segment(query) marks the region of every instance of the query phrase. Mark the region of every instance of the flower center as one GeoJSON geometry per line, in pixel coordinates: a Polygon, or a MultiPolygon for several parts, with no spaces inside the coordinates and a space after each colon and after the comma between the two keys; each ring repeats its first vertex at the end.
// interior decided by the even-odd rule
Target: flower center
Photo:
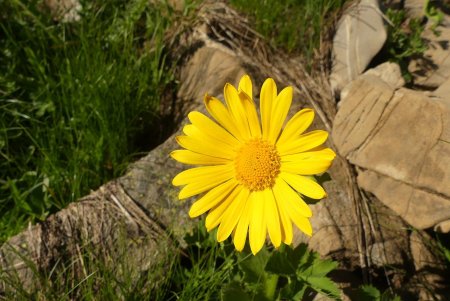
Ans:
{"type": "Polygon", "coordinates": [[[273,186],[280,171],[281,159],[275,147],[264,140],[258,139],[253,139],[248,142],[238,150],[235,160],[235,165],[236,177],[242,185],[246,186],[251,191],[260,191],[273,186]]]}

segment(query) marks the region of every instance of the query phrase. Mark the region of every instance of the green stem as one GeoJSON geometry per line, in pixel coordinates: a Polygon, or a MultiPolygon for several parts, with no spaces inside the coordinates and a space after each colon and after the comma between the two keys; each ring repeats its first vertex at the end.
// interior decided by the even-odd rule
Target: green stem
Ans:
{"type": "MultiPolygon", "coordinates": [[[[265,278],[264,283],[264,295],[267,300],[275,300],[275,297],[277,286],[279,275],[275,274],[268,274],[267,278],[265,278]]],[[[282,243],[277,252],[285,252],[285,248],[286,246],[282,243]]]]}
{"type": "Polygon", "coordinates": [[[265,279],[264,284],[264,295],[267,300],[275,300],[275,295],[278,281],[279,275],[273,274],[269,274],[267,278],[265,279]]]}

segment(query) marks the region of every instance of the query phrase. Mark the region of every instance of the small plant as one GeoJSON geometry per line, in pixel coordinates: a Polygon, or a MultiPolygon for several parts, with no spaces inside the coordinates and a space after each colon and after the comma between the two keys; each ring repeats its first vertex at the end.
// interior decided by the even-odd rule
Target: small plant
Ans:
{"type": "Polygon", "coordinates": [[[337,267],[338,263],[328,259],[324,260],[320,258],[318,253],[308,250],[307,244],[301,244],[294,248],[283,244],[279,250],[265,247],[256,255],[252,254],[248,244],[242,252],[236,252],[230,239],[217,245],[216,238],[216,231],[207,232],[204,222],[200,220],[194,234],[185,236],[185,240],[188,244],[186,260],[179,265],[171,280],[173,282],[171,294],[176,295],[179,300],[214,300],[233,301],[259,300],[263,301],[276,300],[300,300],[304,297],[319,293],[336,300],[340,300],[340,291],[337,286],[327,275],[337,267]]]}
{"type": "Polygon", "coordinates": [[[244,253],[237,256],[240,258],[239,265],[239,273],[234,277],[233,281],[224,288],[222,295],[224,301],[241,300],[301,300],[307,296],[312,294],[319,293],[336,300],[340,300],[340,291],[337,286],[327,275],[337,267],[338,263],[331,260],[321,260],[318,253],[309,251],[306,244],[301,244],[294,248],[285,245],[279,250],[270,251],[265,248],[255,256],[248,256],[244,253]]]}
{"type": "Polygon", "coordinates": [[[426,0],[424,4],[424,13],[427,18],[428,19],[433,22],[431,28],[436,35],[439,35],[438,31],[436,31],[436,27],[442,23],[444,16],[443,12],[436,8],[430,0],[426,0]]]}
{"type": "Polygon", "coordinates": [[[376,288],[374,286],[370,285],[362,285],[356,291],[354,295],[354,300],[365,301],[401,301],[400,297],[392,293],[388,290],[387,290],[382,293],[376,288]]]}
{"type": "Polygon", "coordinates": [[[407,22],[405,11],[399,10],[388,9],[386,14],[391,23],[389,26],[387,39],[385,47],[388,50],[389,60],[399,64],[404,78],[407,83],[412,83],[412,76],[408,70],[408,64],[411,58],[423,54],[427,48],[425,41],[421,37],[424,27],[419,19],[411,19],[407,22]]]}

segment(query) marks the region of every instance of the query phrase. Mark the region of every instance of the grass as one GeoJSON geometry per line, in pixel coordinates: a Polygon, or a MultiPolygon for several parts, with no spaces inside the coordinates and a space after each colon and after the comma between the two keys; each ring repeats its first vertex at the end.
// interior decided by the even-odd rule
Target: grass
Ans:
{"type": "Polygon", "coordinates": [[[33,262],[25,258],[26,265],[32,271],[34,289],[24,288],[18,275],[0,271],[0,283],[5,282],[9,288],[1,293],[0,299],[24,301],[29,300],[66,301],[73,300],[142,300],[163,301],[220,300],[220,294],[223,287],[230,282],[237,264],[232,252],[225,252],[224,248],[230,249],[231,243],[217,244],[212,235],[207,233],[205,227],[199,227],[199,231],[190,236],[191,243],[185,251],[188,255],[184,257],[178,254],[170,255],[171,261],[159,264],[152,261],[153,254],[146,254],[146,250],[140,246],[143,257],[139,259],[141,266],[146,266],[148,259],[154,264],[151,268],[140,272],[136,270],[136,260],[130,259],[129,248],[136,248],[131,246],[125,228],[119,231],[117,241],[114,247],[103,250],[97,246],[87,243],[80,247],[77,255],[67,256],[54,264],[50,271],[39,270],[33,262]]]}
{"type": "Polygon", "coordinates": [[[329,37],[333,33],[331,29],[344,5],[349,0],[266,0],[262,1],[254,0],[229,0],[232,5],[248,15],[253,22],[256,30],[269,40],[271,45],[276,48],[280,48],[294,55],[298,55],[302,56],[309,67],[313,67],[317,59],[320,59],[323,54],[325,37],[329,37]]]}
{"type": "Polygon", "coordinates": [[[164,60],[162,39],[169,20],[163,17],[160,10],[144,0],[126,1],[122,0],[88,1],[84,3],[80,22],[72,24],[56,23],[38,8],[37,1],[14,0],[0,2],[0,213],[0,242],[21,230],[27,223],[44,219],[49,213],[62,208],[109,180],[121,175],[127,165],[140,152],[146,150],[151,142],[141,139],[157,117],[161,93],[166,85],[173,81],[173,76],[164,60]]]}
{"type": "MultiPolygon", "coordinates": [[[[30,260],[23,258],[33,278],[28,287],[24,287],[15,271],[0,271],[0,284],[7,284],[0,297],[6,300],[56,300],[153,300],[158,301],[227,300],[296,300],[304,296],[314,296],[316,291],[338,301],[340,292],[326,275],[337,266],[337,262],[320,259],[318,253],[308,251],[306,245],[302,244],[294,249],[286,246],[277,251],[272,248],[265,248],[256,256],[252,256],[248,244],[243,252],[236,252],[230,238],[222,243],[217,243],[215,230],[208,234],[202,218],[192,235],[186,235],[185,239],[188,245],[182,252],[168,255],[160,262],[154,260],[154,253],[149,253],[145,248],[146,243],[129,240],[126,228],[117,227],[112,235],[116,238],[109,246],[97,246],[87,241],[81,242],[72,255],[62,254],[49,270],[41,270],[30,260]],[[136,265],[147,268],[140,271],[136,265]]],[[[172,251],[162,250],[166,254],[172,251]]]]}

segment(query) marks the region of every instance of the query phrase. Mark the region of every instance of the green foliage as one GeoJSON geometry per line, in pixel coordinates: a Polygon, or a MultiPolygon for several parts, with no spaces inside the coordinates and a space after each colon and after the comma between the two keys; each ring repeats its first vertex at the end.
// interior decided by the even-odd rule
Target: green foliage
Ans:
{"type": "Polygon", "coordinates": [[[392,22],[388,28],[388,34],[385,48],[388,52],[389,60],[399,64],[406,82],[409,83],[412,81],[412,77],[408,70],[408,64],[411,58],[423,54],[427,48],[425,41],[421,37],[424,27],[419,19],[411,19],[407,22],[405,11],[388,9],[386,13],[387,18],[392,22]]]}
{"type": "Polygon", "coordinates": [[[376,288],[370,285],[363,285],[358,288],[358,289],[355,296],[355,300],[362,301],[401,301],[400,297],[397,296],[392,294],[391,292],[387,290],[383,293],[382,293],[376,288]]]}
{"type": "Polygon", "coordinates": [[[21,229],[29,222],[43,219],[50,213],[63,207],[112,178],[119,176],[133,157],[148,147],[149,142],[142,143],[142,137],[156,121],[160,95],[166,85],[174,80],[165,60],[162,41],[164,30],[169,22],[155,6],[144,0],[127,1],[123,0],[84,1],[80,22],[70,24],[53,22],[51,17],[38,7],[40,1],[28,0],[0,1],[0,213],[0,243],[21,229]]]}
{"type": "Polygon", "coordinates": [[[440,237],[440,235],[436,235],[436,239],[438,254],[439,252],[442,256],[446,264],[448,269],[450,269],[450,250],[449,245],[450,241],[448,236],[447,235],[447,239],[440,237]]]}
{"type": "Polygon", "coordinates": [[[270,41],[274,47],[280,47],[287,51],[292,53],[301,54],[305,59],[305,61],[311,64],[320,50],[322,39],[324,34],[330,34],[330,28],[333,24],[340,10],[343,6],[346,0],[268,0],[261,1],[257,0],[230,0],[231,4],[248,15],[254,23],[255,29],[270,41]]]}
{"type": "MultiPolygon", "coordinates": [[[[436,27],[443,21],[444,16],[443,12],[436,8],[430,0],[425,0],[424,7],[424,13],[427,18],[433,22],[432,28],[434,31],[436,27]]],[[[436,31],[435,32],[435,34],[439,34],[436,31]]]]}
{"type": "MultiPolygon", "coordinates": [[[[310,252],[304,243],[293,249],[284,245],[278,250],[263,248],[255,257],[247,249],[240,253],[235,250],[231,240],[221,243],[216,242],[216,231],[206,232],[204,221],[200,221],[193,234],[185,237],[187,247],[179,253],[169,254],[166,258],[173,258],[169,262],[163,261],[160,266],[154,265],[147,271],[137,272],[135,254],[142,254],[130,251],[142,246],[134,246],[135,242],[128,239],[125,229],[117,235],[114,247],[104,250],[87,242],[81,246],[78,255],[70,257],[62,255],[50,271],[42,271],[37,269],[32,260],[26,258],[22,258],[34,275],[35,290],[28,291],[22,287],[19,276],[8,271],[0,271],[0,281],[7,283],[15,291],[5,291],[5,299],[24,300],[162,300],[166,301],[181,300],[265,301],[278,300],[300,300],[314,296],[316,292],[340,301],[340,291],[327,275],[337,267],[337,263],[330,260],[322,260],[316,252],[310,252]]],[[[148,265],[147,260],[154,262],[153,253],[146,258],[145,254],[139,261],[144,266],[148,265]]]]}
{"type": "MultiPolygon", "coordinates": [[[[174,261],[160,265],[153,261],[150,269],[139,272],[136,268],[136,263],[130,255],[130,250],[136,247],[127,239],[125,230],[121,229],[115,242],[115,248],[105,250],[88,242],[84,242],[78,249],[78,254],[70,257],[64,254],[55,262],[50,270],[44,271],[38,269],[33,261],[28,258],[22,258],[25,264],[33,274],[33,289],[24,288],[20,276],[12,271],[0,271],[0,282],[7,285],[8,289],[2,288],[2,300],[28,301],[33,300],[59,301],[82,300],[128,300],[132,301],[159,300],[164,301],[168,300],[166,294],[171,276],[176,272],[175,267],[177,263],[176,254],[173,254],[174,261]],[[111,261],[111,255],[115,257],[115,261],[111,261]]],[[[148,264],[147,260],[154,260],[154,254],[142,254],[138,256],[142,262],[142,266],[148,264]]]]}
{"type": "Polygon", "coordinates": [[[331,279],[326,275],[337,267],[337,263],[333,261],[320,259],[318,253],[309,251],[306,244],[301,244],[294,249],[288,246],[283,246],[278,250],[271,252],[264,249],[255,256],[246,257],[241,254],[239,264],[240,276],[235,278],[223,291],[223,300],[300,300],[313,291],[323,294],[331,298],[338,300],[340,299],[340,291],[337,286],[331,279]]]}
{"type": "Polygon", "coordinates": [[[193,234],[185,237],[188,246],[185,250],[186,255],[182,259],[176,267],[174,275],[170,280],[172,284],[166,298],[160,300],[219,300],[221,288],[231,280],[236,270],[236,260],[234,252],[229,244],[218,244],[215,239],[215,232],[208,233],[204,225],[204,221],[201,221],[193,234]]]}

